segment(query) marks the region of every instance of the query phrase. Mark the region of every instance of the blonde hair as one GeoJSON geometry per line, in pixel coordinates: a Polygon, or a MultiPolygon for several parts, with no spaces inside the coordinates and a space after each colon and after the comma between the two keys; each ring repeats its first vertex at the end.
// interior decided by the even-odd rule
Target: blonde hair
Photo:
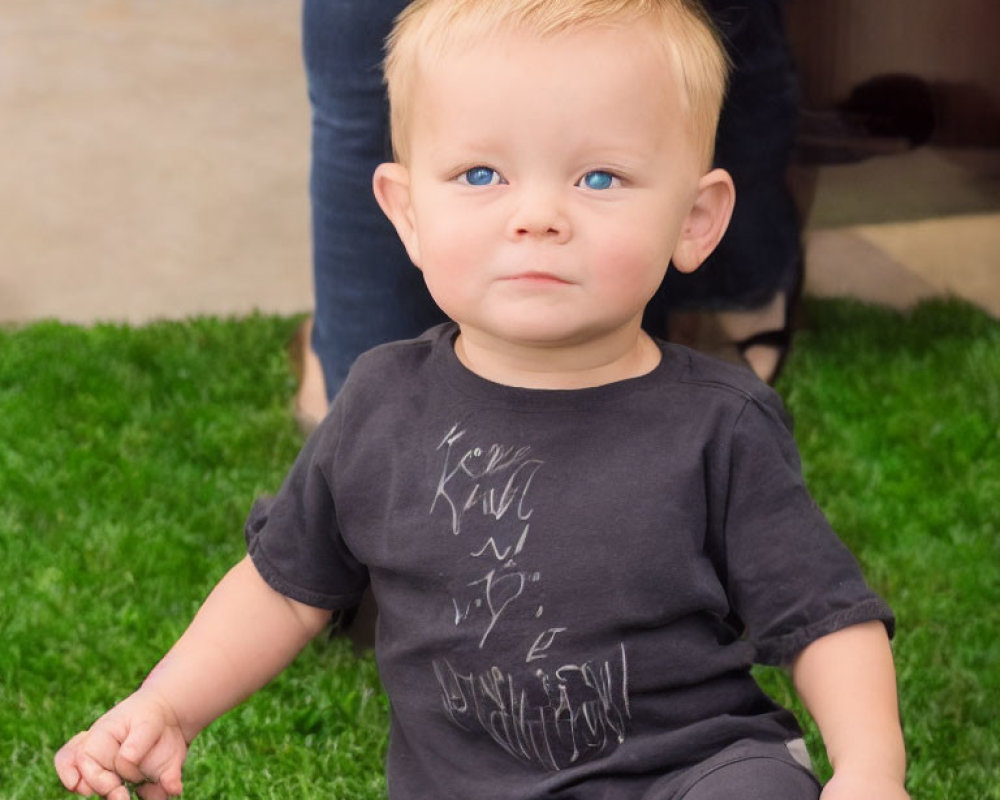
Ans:
{"type": "Polygon", "coordinates": [[[716,125],[726,88],[729,62],[713,26],[698,0],[415,0],[401,12],[387,41],[384,75],[388,90],[393,149],[397,160],[405,164],[408,157],[407,138],[414,84],[422,66],[430,65],[454,47],[502,31],[523,32],[543,38],[571,30],[600,25],[628,25],[647,20],[662,39],[664,49],[681,80],[682,98],[690,117],[693,135],[708,167],[712,157],[716,125]]]}

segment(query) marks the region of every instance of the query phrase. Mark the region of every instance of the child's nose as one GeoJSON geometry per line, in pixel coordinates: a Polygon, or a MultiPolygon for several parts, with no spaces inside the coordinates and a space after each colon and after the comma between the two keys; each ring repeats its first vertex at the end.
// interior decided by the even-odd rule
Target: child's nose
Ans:
{"type": "Polygon", "coordinates": [[[558,243],[567,241],[571,233],[571,226],[558,192],[526,188],[520,196],[508,224],[508,234],[513,240],[526,238],[551,240],[558,243]]]}

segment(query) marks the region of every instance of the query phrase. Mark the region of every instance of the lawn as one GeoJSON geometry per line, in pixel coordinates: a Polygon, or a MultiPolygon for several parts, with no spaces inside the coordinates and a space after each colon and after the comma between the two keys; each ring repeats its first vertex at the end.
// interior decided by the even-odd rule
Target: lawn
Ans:
{"type": "MultiPolygon", "coordinates": [[[[288,411],[294,385],[283,349],[298,320],[257,315],[241,320],[203,319],[133,328],[103,325],[85,328],[47,322],[0,332],[0,799],[32,800],[60,796],[50,757],[62,741],[136,686],[181,630],[215,580],[243,554],[242,522],[254,496],[275,490],[302,441],[288,411]]],[[[899,617],[895,648],[910,761],[909,790],[919,800],[1000,799],[1000,513],[1000,323],[960,303],[934,302],[906,315],[843,301],[814,301],[779,388],[794,416],[808,482],[815,496],[899,617]]],[[[317,640],[277,681],[204,733],[194,744],[185,773],[187,798],[379,798],[385,792],[381,772],[388,711],[370,658],[356,659],[341,641],[317,640]]],[[[768,689],[786,701],[790,694],[784,675],[770,670],[760,675],[768,689]]],[[[810,727],[813,755],[822,749],[810,727]]]]}

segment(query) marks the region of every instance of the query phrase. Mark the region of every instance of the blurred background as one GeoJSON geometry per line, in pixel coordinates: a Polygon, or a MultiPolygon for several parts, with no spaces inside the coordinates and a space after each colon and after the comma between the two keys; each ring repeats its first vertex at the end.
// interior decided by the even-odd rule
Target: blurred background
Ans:
{"type": "MultiPolygon", "coordinates": [[[[300,49],[300,4],[281,0],[2,0],[0,27],[0,324],[49,318],[71,322],[173,320],[196,314],[292,313],[309,310],[312,303],[308,226],[308,110],[300,49]]],[[[968,299],[1000,316],[1000,48],[1000,2],[990,0],[788,0],[788,27],[803,83],[803,123],[793,180],[807,222],[806,292],[821,296],[850,296],[906,308],[925,297],[947,293],[968,299]]]]}

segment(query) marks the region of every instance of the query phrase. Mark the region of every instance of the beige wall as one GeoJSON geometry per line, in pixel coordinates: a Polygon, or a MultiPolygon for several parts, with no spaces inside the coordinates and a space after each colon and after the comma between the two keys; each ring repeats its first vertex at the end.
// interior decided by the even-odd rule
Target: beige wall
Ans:
{"type": "Polygon", "coordinates": [[[308,194],[309,112],[301,61],[299,4],[269,0],[0,0],[0,232],[0,322],[55,316],[63,320],[122,319],[134,321],[199,313],[245,313],[256,308],[287,313],[311,307],[308,194]]]}

